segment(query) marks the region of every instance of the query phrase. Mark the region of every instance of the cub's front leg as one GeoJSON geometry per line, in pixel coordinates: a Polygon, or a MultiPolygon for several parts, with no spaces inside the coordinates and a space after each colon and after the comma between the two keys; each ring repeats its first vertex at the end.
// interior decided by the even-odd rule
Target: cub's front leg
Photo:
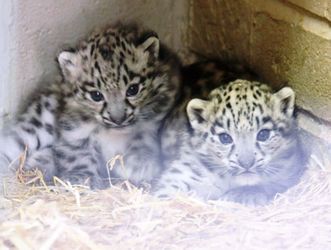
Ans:
{"type": "Polygon", "coordinates": [[[54,149],[54,154],[55,164],[57,167],[57,176],[62,180],[70,182],[72,184],[84,185],[88,186],[93,189],[101,189],[106,188],[106,180],[102,178],[100,174],[101,162],[101,156],[95,147],[86,140],[85,144],[79,145],[74,145],[63,143],[56,145],[54,149]]]}
{"type": "Polygon", "coordinates": [[[201,164],[189,153],[182,156],[178,159],[171,162],[170,164],[161,175],[159,179],[155,181],[155,185],[153,189],[153,194],[158,197],[162,198],[173,197],[178,193],[184,193],[193,195],[200,199],[205,200],[215,199],[218,198],[222,191],[222,187],[218,185],[219,181],[218,177],[214,174],[209,172],[201,166],[201,164]]]}
{"type": "Polygon", "coordinates": [[[101,189],[106,187],[100,173],[101,167],[103,166],[102,162],[103,158],[97,143],[93,139],[96,126],[94,122],[83,122],[79,120],[74,120],[67,117],[63,117],[60,121],[61,133],[59,139],[54,147],[53,153],[55,164],[57,168],[57,176],[63,180],[68,181],[73,184],[87,185],[93,189],[101,189]]]}
{"type": "Polygon", "coordinates": [[[141,134],[141,136],[134,137],[124,155],[124,168],[118,168],[115,170],[117,175],[122,179],[127,179],[131,182],[136,185],[146,184],[150,184],[155,177],[159,175],[161,171],[160,156],[160,150],[156,138],[146,133],[147,134],[141,134]]]}

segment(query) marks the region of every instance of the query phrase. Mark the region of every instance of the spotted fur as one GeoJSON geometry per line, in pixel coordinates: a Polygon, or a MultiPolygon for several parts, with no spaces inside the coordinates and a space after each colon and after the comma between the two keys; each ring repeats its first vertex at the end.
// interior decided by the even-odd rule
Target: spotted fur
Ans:
{"type": "Polygon", "coordinates": [[[259,82],[246,80],[236,80],[220,86],[211,92],[207,100],[193,99],[179,111],[175,112],[171,120],[164,129],[162,141],[164,155],[165,170],[156,184],[155,194],[161,197],[169,197],[178,192],[184,192],[193,193],[203,199],[223,199],[252,205],[268,203],[277,193],[283,192],[297,183],[305,168],[305,159],[300,142],[296,122],[293,114],[295,95],[291,88],[285,87],[274,94],[268,86],[259,82]]]}
{"type": "Polygon", "coordinates": [[[33,103],[33,107],[29,109],[19,117],[18,121],[5,138],[14,144],[2,151],[2,157],[6,160],[6,164],[14,159],[26,144],[29,149],[28,163],[33,158],[33,166],[37,166],[47,173],[48,179],[55,175],[74,183],[87,184],[93,187],[103,188],[107,177],[106,162],[118,154],[124,157],[125,169],[117,166],[111,171],[111,177],[115,180],[128,179],[135,184],[151,181],[160,171],[158,164],[159,150],[157,142],[157,134],[161,121],[173,104],[179,88],[179,62],[174,54],[162,45],[154,32],[146,31],[135,25],[127,25],[117,24],[95,33],[72,50],[61,52],[58,57],[59,65],[63,75],[63,82],[56,86],[61,88],[55,95],[55,104],[54,109],[49,116],[50,121],[44,119],[43,115],[47,108],[48,96],[40,95],[46,101],[38,101],[33,103]],[[53,135],[46,143],[42,142],[45,136],[41,131],[53,135]],[[51,164],[43,164],[47,159],[51,164]],[[23,132],[14,132],[18,130],[23,132]]]}

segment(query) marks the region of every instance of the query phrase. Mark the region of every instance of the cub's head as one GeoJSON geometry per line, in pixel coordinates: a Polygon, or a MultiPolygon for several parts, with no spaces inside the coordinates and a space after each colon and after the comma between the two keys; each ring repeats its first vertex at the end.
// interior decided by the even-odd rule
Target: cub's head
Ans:
{"type": "Polygon", "coordinates": [[[255,185],[292,178],[298,170],[298,147],[295,120],[293,116],[295,95],[291,88],[285,87],[273,94],[267,86],[260,83],[243,80],[236,80],[211,92],[208,100],[192,99],[187,106],[187,113],[194,135],[191,142],[196,146],[200,158],[210,170],[225,178],[229,178],[232,186],[255,185]]]}
{"type": "Polygon", "coordinates": [[[94,34],[72,51],[64,51],[59,54],[58,61],[66,83],[70,85],[73,98],[69,101],[72,108],[78,112],[82,112],[89,117],[96,120],[107,127],[116,128],[129,126],[142,120],[161,119],[165,112],[172,104],[178,85],[178,62],[173,55],[160,45],[159,39],[155,33],[142,31],[137,26],[126,26],[120,24],[94,34]]]}

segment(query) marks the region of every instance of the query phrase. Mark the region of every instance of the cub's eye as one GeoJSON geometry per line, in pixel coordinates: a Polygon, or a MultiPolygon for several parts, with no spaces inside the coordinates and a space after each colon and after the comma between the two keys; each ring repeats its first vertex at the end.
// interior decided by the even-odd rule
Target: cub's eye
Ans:
{"type": "Polygon", "coordinates": [[[100,101],[104,100],[104,98],[102,94],[98,91],[93,91],[89,92],[91,99],[96,102],[100,102],[100,101]]]}
{"type": "Polygon", "coordinates": [[[263,142],[269,139],[270,135],[270,132],[272,132],[268,129],[263,129],[258,132],[256,140],[257,139],[259,141],[263,142]]]}
{"type": "Polygon", "coordinates": [[[233,141],[232,137],[228,134],[226,133],[221,133],[219,136],[221,143],[226,145],[227,144],[231,144],[233,141]]]}
{"type": "Polygon", "coordinates": [[[139,91],[139,84],[134,84],[130,85],[126,92],[126,96],[129,97],[137,95],[139,91]]]}

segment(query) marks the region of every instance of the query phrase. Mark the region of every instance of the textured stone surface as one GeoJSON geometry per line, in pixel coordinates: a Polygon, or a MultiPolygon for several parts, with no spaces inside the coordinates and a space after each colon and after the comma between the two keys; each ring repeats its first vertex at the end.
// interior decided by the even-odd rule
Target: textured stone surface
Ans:
{"type": "Polygon", "coordinates": [[[262,0],[224,0],[220,1],[212,0],[191,0],[191,20],[188,33],[188,42],[191,49],[200,53],[212,56],[225,56],[247,63],[268,82],[277,87],[287,83],[294,88],[297,93],[297,100],[299,105],[311,111],[320,117],[331,121],[331,33],[330,22],[326,19],[312,15],[291,3],[273,0],[266,1],[262,0]]]}
{"type": "Polygon", "coordinates": [[[286,0],[289,2],[319,16],[323,18],[325,18],[331,21],[331,1],[329,0],[286,0]]]}

